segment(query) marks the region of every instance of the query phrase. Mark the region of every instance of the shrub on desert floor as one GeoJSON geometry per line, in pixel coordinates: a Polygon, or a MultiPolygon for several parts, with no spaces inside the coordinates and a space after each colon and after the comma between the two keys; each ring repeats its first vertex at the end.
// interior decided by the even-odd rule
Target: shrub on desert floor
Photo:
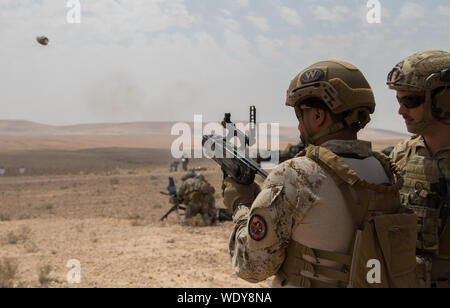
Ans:
{"type": "Polygon", "coordinates": [[[51,203],[45,205],[45,209],[49,210],[53,209],[54,205],[53,207],[53,204],[49,204],[51,203]]]}
{"type": "Polygon", "coordinates": [[[142,227],[147,225],[148,224],[145,220],[139,219],[133,219],[135,220],[131,220],[131,226],[136,227],[142,227]]]}
{"type": "Polygon", "coordinates": [[[3,258],[1,259],[0,260],[0,288],[10,288],[14,287],[14,281],[17,273],[18,267],[18,263],[16,259],[10,258],[3,258]]]}
{"type": "Polygon", "coordinates": [[[110,181],[110,185],[118,185],[120,181],[118,181],[120,180],[116,178],[112,178],[110,181]]]}
{"type": "Polygon", "coordinates": [[[132,214],[127,217],[131,222],[131,226],[136,227],[140,227],[145,226],[148,224],[145,219],[145,218],[138,214],[132,214]]]}
{"type": "Polygon", "coordinates": [[[39,268],[39,275],[38,280],[41,286],[44,287],[48,286],[52,281],[55,281],[50,276],[52,269],[50,265],[44,265],[39,268]]]}
{"type": "Polygon", "coordinates": [[[24,246],[26,252],[29,253],[35,253],[39,251],[39,247],[33,242],[31,241],[27,241],[24,246]]]}
{"type": "Polygon", "coordinates": [[[0,213],[0,222],[4,222],[12,220],[11,219],[10,215],[2,213],[0,213]]]}
{"type": "Polygon", "coordinates": [[[28,226],[22,226],[17,230],[8,232],[6,236],[6,242],[9,244],[14,245],[20,243],[24,243],[28,240],[30,235],[32,231],[28,226]]]}

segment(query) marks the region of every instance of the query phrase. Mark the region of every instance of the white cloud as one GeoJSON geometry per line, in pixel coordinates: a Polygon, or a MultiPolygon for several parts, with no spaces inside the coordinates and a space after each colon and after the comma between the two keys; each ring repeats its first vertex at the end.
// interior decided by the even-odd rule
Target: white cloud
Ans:
{"type": "Polygon", "coordinates": [[[302,22],[301,17],[297,11],[288,7],[283,6],[280,10],[281,17],[289,24],[295,26],[302,26],[302,22]]]}
{"type": "Polygon", "coordinates": [[[101,1],[90,1],[83,5],[82,9],[85,13],[94,16],[85,18],[89,21],[94,20],[105,25],[115,28],[116,31],[125,26],[124,31],[155,32],[162,31],[172,27],[188,28],[195,20],[194,17],[189,14],[183,0],[173,0],[164,2],[157,0],[142,0],[124,1],[119,3],[113,0],[105,0],[101,1]]]}
{"type": "Polygon", "coordinates": [[[279,62],[279,58],[282,56],[283,50],[282,48],[284,44],[284,40],[273,39],[260,35],[259,35],[255,38],[255,42],[257,46],[258,50],[262,56],[266,59],[280,63],[279,62]]]}
{"type": "Polygon", "coordinates": [[[263,17],[258,17],[250,15],[246,18],[251,22],[258,28],[262,31],[265,32],[269,31],[270,29],[269,23],[267,19],[263,17]]]}
{"type": "Polygon", "coordinates": [[[225,29],[231,30],[234,31],[238,31],[240,27],[240,23],[234,19],[230,18],[225,18],[219,17],[218,19],[219,23],[221,23],[225,29]]]}
{"type": "Polygon", "coordinates": [[[332,23],[340,22],[346,19],[351,14],[350,12],[346,7],[342,6],[337,6],[333,8],[328,8],[321,6],[319,6],[314,9],[313,13],[316,19],[325,21],[334,22],[332,23]]]}
{"type": "Polygon", "coordinates": [[[235,7],[248,7],[249,5],[249,0],[233,0],[233,2],[232,2],[235,7]]]}
{"type": "Polygon", "coordinates": [[[441,15],[450,17],[450,6],[446,6],[442,5],[438,7],[437,6],[436,10],[435,10],[438,15],[441,15]]]}
{"type": "Polygon", "coordinates": [[[228,17],[232,16],[232,14],[229,10],[225,9],[220,9],[221,12],[225,15],[230,16],[228,17]]]}
{"type": "Polygon", "coordinates": [[[423,6],[416,3],[408,3],[404,5],[403,5],[400,11],[399,18],[399,20],[405,21],[417,19],[423,19],[425,16],[425,9],[423,6]]]}

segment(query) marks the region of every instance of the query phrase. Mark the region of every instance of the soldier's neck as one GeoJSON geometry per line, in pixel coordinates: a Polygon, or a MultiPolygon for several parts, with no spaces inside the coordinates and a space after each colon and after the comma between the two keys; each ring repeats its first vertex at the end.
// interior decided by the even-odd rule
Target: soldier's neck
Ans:
{"type": "Polygon", "coordinates": [[[450,146],[450,126],[439,123],[436,127],[425,134],[422,135],[426,143],[429,152],[431,156],[435,156],[439,151],[445,148],[450,146]]]}
{"type": "Polygon", "coordinates": [[[357,133],[353,131],[348,130],[344,130],[333,134],[331,134],[319,139],[315,144],[319,146],[324,143],[330,140],[357,140],[357,133]]]}

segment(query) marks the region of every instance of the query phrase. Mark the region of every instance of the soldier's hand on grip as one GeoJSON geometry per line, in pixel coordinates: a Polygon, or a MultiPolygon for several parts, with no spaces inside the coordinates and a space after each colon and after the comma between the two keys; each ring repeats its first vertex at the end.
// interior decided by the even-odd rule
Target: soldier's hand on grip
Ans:
{"type": "Polygon", "coordinates": [[[256,198],[261,191],[259,185],[255,183],[249,185],[245,185],[239,184],[229,177],[227,177],[223,183],[223,190],[224,204],[233,214],[237,206],[242,204],[250,206],[256,198]]]}

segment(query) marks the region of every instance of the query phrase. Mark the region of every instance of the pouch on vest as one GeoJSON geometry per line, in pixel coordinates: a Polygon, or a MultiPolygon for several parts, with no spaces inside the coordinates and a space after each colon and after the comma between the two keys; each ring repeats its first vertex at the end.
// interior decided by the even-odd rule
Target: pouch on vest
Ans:
{"type": "Polygon", "coordinates": [[[415,155],[406,164],[404,168],[405,172],[405,186],[400,190],[403,204],[414,211],[418,217],[418,235],[417,248],[421,253],[432,254],[442,254],[449,251],[449,246],[446,242],[450,240],[447,234],[449,232],[447,227],[449,190],[448,182],[441,174],[439,166],[439,161],[431,158],[415,155]]]}
{"type": "Polygon", "coordinates": [[[416,237],[416,219],[415,215],[407,214],[387,214],[368,218],[364,225],[364,229],[361,231],[359,247],[354,251],[353,276],[351,287],[366,288],[382,288],[399,287],[403,288],[416,286],[416,275],[415,271],[416,263],[415,253],[416,237]]]}

